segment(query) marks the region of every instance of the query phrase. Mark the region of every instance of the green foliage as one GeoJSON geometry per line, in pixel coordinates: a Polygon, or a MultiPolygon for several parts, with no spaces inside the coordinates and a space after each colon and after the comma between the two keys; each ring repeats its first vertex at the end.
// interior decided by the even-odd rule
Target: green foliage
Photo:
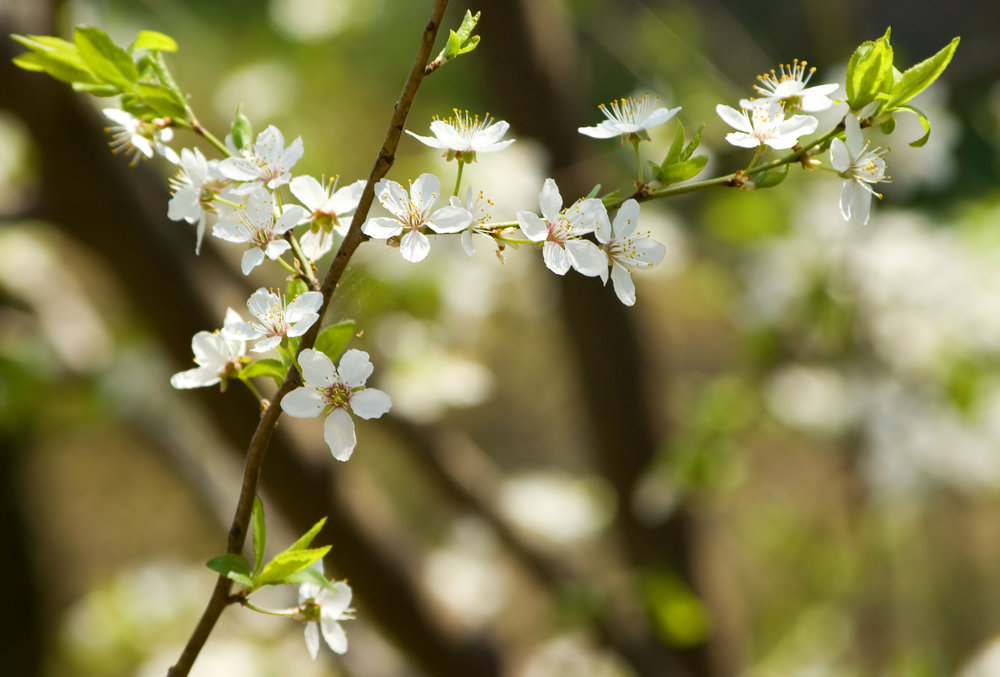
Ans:
{"type": "Polygon", "coordinates": [[[325,354],[336,363],[337,359],[344,350],[351,339],[355,334],[355,323],[351,320],[346,320],[327,327],[320,331],[314,345],[314,349],[325,354]]]}
{"type": "Polygon", "coordinates": [[[662,163],[658,165],[650,160],[649,164],[652,168],[654,180],[663,185],[667,185],[689,179],[697,175],[707,164],[708,156],[701,156],[691,157],[700,144],[705,124],[700,125],[692,140],[685,145],[685,131],[682,123],[678,119],[676,134],[667,155],[662,163]]]}
{"type": "Polygon", "coordinates": [[[122,108],[133,115],[148,120],[158,116],[188,121],[189,111],[185,99],[168,74],[160,56],[162,51],[175,52],[178,44],[170,36],[154,31],[141,31],[128,49],[116,45],[105,32],[95,27],[81,26],[74,30],[73,43],[51,36],[32,36],[12,35],[14,39],[32,51],[14,57],[14,63],[25,70],[47,73],[58,80],[71,84],[74,89],[103,97],[120,95],[122,108]]]}
{"type": "Polygon", "coordinates": [[[655,629],[665,643],[675,647],[696,646],[705,641],[709,631],[708,615],[702,602],[687,584],[674,573],[664,570],[647,571],[641,578],[642,593],[653,620],[655,629]]]}
{"type": "Polygon", "coordinates": [[[473,51],[478,45],[481,36],[471,34],[481,17],[481,11],[474,15],[467,9],[458,31],[451,30],[445,46],[438,58],[441,63],[445,63],[461,55],[473,51]]]}
{"type": "Polygon", "coordinates": [[[777,167],[755,174],[746,185],[749,188],[768,188],[776,186],[783,182],[788,174],[789,168],[789,164],[783,164],[777,167]]]}
{"type": "Polygon", "coordinates": [[[248,364],[239,371],[239,379],[246,379],[260,377],[268,377],[273,379],[275,383],[280,385],[284,380],[287,375],[288,365],[279,360],[271,358],[262,358],[248,364]]]}
{"type": "Polygon", "coordinates": [[[893,52],[890,42],[891,28],[887,28],[885,34],[879,39],[862,43],[849,58],[845,88],[848,103],[852,111],[859,111],[876,99],[878,94],[891,88],[893,81],[893,52]]]}
{"type": "Polygon", "coordinates": [[[875,116],[887,135],[895,128],[891,121],[895,112],[904,111],[916,114],[925,134],[909,144],[916,147],[924,145],[928,140],[930,132],[930,122],[922,112],[908,102],[928,87],[940,76],[951,61],[960,41],[957,37],[931,57],[901,72],[893,64],[893,52],[889,39],[891,29],[887,29],[884,36],[875,41],[862,43],[850,58],[847,71],[846,89],[847,99],[852,111],[875,116]]]}
{"type": "Polygon", "coordinates": [[[319,570],[309,568],[327,554],[331,546],[308,548],[325,523],[326,517],[322,518],[294,543],[265,564],[265,553],[267,538],[263,507],[259,498],[255,497],[251,517],[251,522],[254,562],[252,570],[246,559],[239,554],[229,553],[214,557],[208,561],[207,566],[221,575],[247,587],[251,592],[263,586],[308,582],[330,589],[334,588],[319,570]]]}

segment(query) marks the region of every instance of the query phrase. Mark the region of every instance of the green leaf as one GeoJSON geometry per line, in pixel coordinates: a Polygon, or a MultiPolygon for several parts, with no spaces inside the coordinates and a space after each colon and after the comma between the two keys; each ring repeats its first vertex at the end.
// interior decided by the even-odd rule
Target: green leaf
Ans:
{"type": "Polygon", "coordinates": [[[300,550],[287,550],[279,554],[269,562],[255,579],[256,585],[273,585],[286,582],[286,577],[297,573],[307,568],[324,557],[330,549],[330,545],[319,548],[300,550]]]}
{"type": "Polygon", "coordinates": [[[306,549],[312,542],[315,537],[323,527],[326,521],[326,517],[323,517],[301,537],[286,550],[286,552],[306,549]]]}
{"type": "Polygon", "coordinates": [[[868,41],[859,46],[851,56],[848,63],[845,89],[848,103],[853,111],[857,111],[875,99],[878,94],[890,90],[893,83],[893,51],[889,41],[891,28],[887,28],[885,34],[876,41],[868,41]]]}
{"type": "Polygon", "coordinates": [[[482,13],[478,11],[474,16],[468,9],[463,18],[462,23],[457,31],[451,29],[444,48],[438,57],[442,63],[449,61],[460,55],[473,51],[479,44],[480,36],[472,34],[482,13]]]}
{"type": "Polygon", "coordinates": [[[681,155],[684,149],[684,128],[682,123],[678,119],[675,136],[670,148],[661,166],[666,167],[681,161],[681,155]]]}
{"type": "Polygon", "coordinates": [[[783,164],[778,167],[757,174],[751,179],[750,184],[755,188],[768,188],[773,187],[783,182],[787,175],[789,168],[789,164],[783,164]]]}
{"type": "Polygon", "coordinates": [[[252,588],[255,587],[252,580],[249,575],[250,571],[248,563],[241,555],[229,553],[214,557],[207,562],[208,568],[230,579],[252,588]]]}
{"type": "Polygon", "coordinates": [[[890,135],[894,131],[896,124],[896,120],[892,117],[888,117],[879,124],[880,128],[883,134],[890,135]]]}
{"type": "Polygon", "coordinates": [[[81,83],[96,84],[100,82],[83,62],[74,44],[53,36],[26,36],[14,34],[10,37],[33,51],[13,58],[15,65],[28,71],[48,73],[52,77],[66,83],[81,83]]]}
{"type": "Polygon", "coordinates": [[[305,583],[310,583],[334,592],[336,589],[331,581],[325,577],[325,575],[315,567],[309,567],[300,571],[285,577],[284,581],[288,583],[294,583],[298,584],[305,583]]]}
{"type": "Polygon", "coordinates": [[[315,349],[327,355],[332,361],[336,362],[338,358],[356,332],[355,323],[351,320],[346,320],[326,327],[320,331],[314,345],[315,349]]]}
{"type": "MultiPolygon", "coordinates": [[[[703,122],[699,126],[697,131],[690,142],[688,143],[680,157],[681,160],[689,160],[700,144],[705,126],[703,122]]],[[[677,124],[680,124],[679,119],[677,124]]]]}
{"type": "Polygon", "coordinates": [[[896,110],[907,111],[916,115],[925,133],[922,137],[908,144],[913,147],[920,147],[926,144],[929,138],[931,128],[929,120],[923,112],[916,108],[910,105],[905,105],[901,106],[898,106],[896,110]]]}
{"type": "Polygon", "coordinates": [[[100,97],[110,97],[119,94],[118,88],[112,85],[104,84],[92,84],[76,82],[72,83],[73,91],[85,92],[100,97]]]}
{"type": "Polygon", "coordinates": [[[465,47],[473,40],[478,42],[478,36],[472,36],[472,32],[475,28],[481,16],[481,12],[477,12],[474,16],[469,9],[465,14],[461,25],[457,32],[459,38],[463,47],[465,47]]]}
{"type": "Polygon", "coordinates": [[[451,30],[447,39],[446,44],[442,52],[442,61],[446,62],[451,60],[458,56],[461,45],[461,41],[457,33],[453,30],[451,30]]]}
{"type": "Polygon", "coordinates": [[[135,90],[138,97],[147,105],[160,116],[179,119],[185,119],[189,116],[185,101],[172,89],[160,84],[137,84],[135,90]]]}
{"type": "Polygon", "coordinates": [[[588,199],[591,198],[596,198],[599,193],[601,188],[601,184],[596,184],[585,197],[588,199]]]}
{"type": "Polygon", "coordinates": [[[906,70],[896,81],[891,93],[892,98],[888,106],[890,110],[900,107],[925,89],[939,77],[951,61],[961,38],[956,37],[946,46],[940,50],[936,54],[906,70]]]}
{"type": "Polygon", "coordinates": [[[104,32],[97,28],[84,26],[74,29],[74,42],[80,57],[89,69],[101,80],[117,87],[122,91],[128,91],[133,88],[138,78],[138,70],[130,55],[123,49],[115,44],[104,32]]]}
{"type": "Polygon", "coordinates": [[[686,180],[698,174],[705,166],[708,160],[707,156],[697,156],[687,161],[676,162],[672,164],[661,168],[661,182],[665,185],[686,180]]]}
{"type": "Polygon", "coordinates": [[[296,277],[289,281],[284,292],[284,300],[286,304],[289,304],[299,296],[309,291],[309,288],[305,281],[298,277],[296,277]]]}
{"type": "Polygon", "coordinates": [[[148,30],[140,31],[130,47],[130,51],[140,49],[152,51],[158,51],[175,52],[179,49],[177,43],[172,37],[160,32],[148,30]]]}
{"type": "Polygon", "coordinates": [[[254,563],[253,572],[256,574],[260,572],[263,562],[267,538],[265,521],[262,503],[259,498],[255,496],[252,508],[252,513],[251,517],[254,555],[254,563]]]}
{"type": "Polygon", "coordinates": [[[243,379],[247,378],[266,377],[272,378],[279,385],[287,375],[288,367],[279,360],[271,358],[257,360],[247,365],[240,370],[239,374],[239,378],[243,379]]]}
{"type": "Polygon", "coordinates": [[[621,190],[616,190],[612,192],[601,197],[602,202],[606,207],[617,204],[619,202],[621,195],[621,190]]]}

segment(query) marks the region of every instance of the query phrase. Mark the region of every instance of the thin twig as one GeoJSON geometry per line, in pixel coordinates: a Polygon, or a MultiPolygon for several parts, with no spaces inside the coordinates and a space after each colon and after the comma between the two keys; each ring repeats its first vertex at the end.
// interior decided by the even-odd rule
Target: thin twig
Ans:
{"type": "MultiPolygon", "coordinates": [[[[411,69],[399,99],[396,104],[383,144],[379,152],[348,232],[322,285],[323,303],[319,312],[322,317],[348,263],[359,245],[368,238],[360,230],[374,199],[374,187],[376,182],[387,174],[392,165],[407,115],[425,74],[424,69],[428,61],[448,0],[435,0],[411,69]]],[[[253,500],[256,495],[261,471],[271,436],[281,412],[279,404],[282,397],[300,384],[300,377],[296,369],[290,369],[288,375],[262,416],[248,448],[240,496],[227,540],[227,552],[237,554],[242,551],[248,528],[253,500]]],[[[232,581],[220,575],[209,601],[201,618],[177,662],[168,672],[168,677],[186,677],[222,612],[229,603],[232,581]]],[[[312,347],[319,330],[318,322],[304,335],[299,350],[312,347]]]]}

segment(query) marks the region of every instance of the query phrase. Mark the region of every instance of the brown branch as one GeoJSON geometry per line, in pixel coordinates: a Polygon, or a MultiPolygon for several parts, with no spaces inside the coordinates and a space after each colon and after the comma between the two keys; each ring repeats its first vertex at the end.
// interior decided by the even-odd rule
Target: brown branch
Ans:
{"type": "MultiPolygon", "coordinates": [[[[346,267],[357,248],[367,238],[361,231],[361,225],[374,200],[374,186],[391,168],[407,115],[424,76],[424,68],[429,58],[448,0],[435,0],[411,69],[399,99],[396,104],[383,144],[379,152],[348,232],[336,255],[322,286],[324,301],[319,312],[321,317],[326,309],[346,267]]],[[[242,551],[248,529],[253,501],[257,493],[261,471],[271,436],[281,412],[279,405],[283,396],[301,383],[297,370],[291,369],[260,420],[249,446],[239,500],[228,537],[227,552],[237,554],[242,551]]],[[[204,612],[177,662],[168,672],[168,677],[183,677],[187,675],[221,614],[229,602],[232,581],[220,575],[204,612]]],[[[300,350],[312,347],[320,328],[317,322],[304,336],[300,344],[300,350]]]]}

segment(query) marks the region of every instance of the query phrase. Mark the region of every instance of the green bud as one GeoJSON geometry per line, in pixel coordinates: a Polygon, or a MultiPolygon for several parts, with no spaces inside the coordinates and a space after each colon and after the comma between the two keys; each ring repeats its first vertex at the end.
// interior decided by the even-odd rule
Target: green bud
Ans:
{"type": "Polygon", "coordinates": [[[242,112],[242,103],[238,108],[231,127],[231,133],[233,142],[238,150],[242,150],[252,143],[252,127],[250,121],[242,112]]]}

